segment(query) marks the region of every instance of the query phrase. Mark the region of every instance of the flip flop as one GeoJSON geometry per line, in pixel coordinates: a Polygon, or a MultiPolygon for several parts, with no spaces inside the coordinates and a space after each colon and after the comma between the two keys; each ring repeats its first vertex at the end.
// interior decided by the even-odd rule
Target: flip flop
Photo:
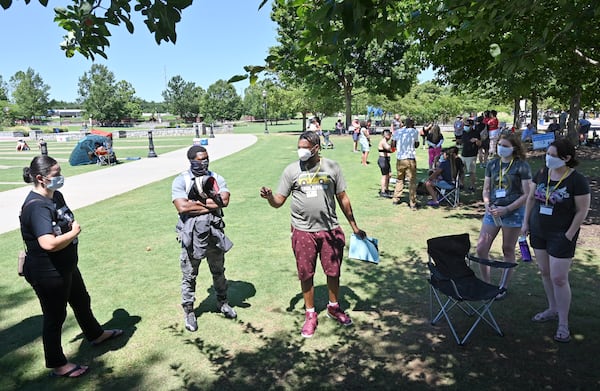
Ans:
{"type": "Polygon", "coordinates": [[[570,342],[571,338],[570,336],[570,332],[567,326],[563,325],[559,325],[557,329],[556,333],[553,338],[557,342],[564,343],[566,343],[570,342]]]}
{"type": "Polygon", "coordinates": [[[77,378],[82,376],[86,373],[89,368],[84,369],[81,365],[77,364],[72,369],[68,371],[63,374],[59,374],[53,371],[50,372],[50,377],[57,378],[57,377],[72,378],[77,378]],[[70,376],[74,373],[83,369],[85,370],[79,374],[75,376],[70,376]]]}
{"type": "Polygon", "coordinates": [[[99,341],[92,341],[91,344],[93,346],[97,346],[109,340],[116,338],[121,335],[123,334],[123,330],[119,329],[115,329],[111,330],[104,330],[110,332],[110,334],[105,338],[99,341]]]}
{"type": "Polygon", "coordinates": [[[546,310],[539,313],[538,313],[532,317],[531,321],[538,323],[541,323],[553,320],[557,320],[558,318],[558,314],[557,312],[553,312],[553,313],[548,310],[546,310]]]}

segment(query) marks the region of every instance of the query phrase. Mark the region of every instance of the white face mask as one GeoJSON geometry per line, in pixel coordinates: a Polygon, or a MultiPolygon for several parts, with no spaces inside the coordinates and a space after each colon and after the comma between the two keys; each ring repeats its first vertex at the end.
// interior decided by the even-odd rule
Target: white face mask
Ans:
{"type": "Polygon", "coordinates": [[[546,154],[545,161],[546,159],[546,166],[550,169],[557,169],[566,165],[566,162],[562,159],[558,157],[554,157],[550,155],[546,154]]]}
{"type": "Polygon", "coordinates": [[[510,157],[513,153],[513,147],[507,147],[502,145],[498,145],[497,147],[497,151],[498,155],[504,158],[506,158],[510,157]]]}
{"type": "Polygon", "coordinates": [[[313,155],[311,151],[311,149],[304,148],[300,148],[297,150],[299,159],[304,162],[310,159],[313,155]]]}

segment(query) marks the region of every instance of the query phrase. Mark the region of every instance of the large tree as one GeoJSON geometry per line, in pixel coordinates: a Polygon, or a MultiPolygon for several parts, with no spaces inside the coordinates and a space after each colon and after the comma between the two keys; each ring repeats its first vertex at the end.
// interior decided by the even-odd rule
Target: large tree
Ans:
{"type": "Polygon", "coordinates": [[[344,29],[343,15],[322,14],[326,2],[283,1],[274,2],[272,19],[278,23],[278,38],[279,46],[272,48],[270,55],[267,59],[268,67],[283,74],[287,74],[287,78],[301,80],[303,84],[314,86],[311,90],[324,88],[331,95],[337,94],[344,99],[347,124],[351,121],[353,92],[355,88],[363,86],[371,90],[392,96],[405,94],[416,80],[416,75],[420,67],[418,57],[410,55],[410,38],[397,36],[391,39],[373,40],[361,40],[351,31],[344,29]]]}
{"type": "Polygon", "coordinates": [[[167,87],[162,93],[164,101],[172,114],[176,115],[187,121],[194,121],[200,113],[200,103],[205,91],[194,83],[185,81],[180,75],[176,75],[169,80],[167,87]]]}
{"type": "Polygon", "coordinates": [[[48,94],[50,87],[44,83],[40,75],[36,73],[33,69],[29,68],[25,71],[18,71],[11,77],[10,82],[12,93],[12,99],[16,105],[16,109],[19,117],[29,120],[37,116],[45,116],[49,107],[48,102],[48,94]]]}
{"type": "Polygon", "coordinates": [[[242,100],[232,85],[223,80],[219,80],[208,87],[206,94],[202,97],[200,107],[207,121],[239,120],[244,110],[243,109],[242,100]]]}
{"type": "Polygon", "coordinates": [[[85,72],[79,80],[78,86],[79,100],[89,117],[97,121],[102,124],[107,124],[138,117],[141,112],[140,108],[139,101],[135,96],[135,91],[129,82],[123,81],[117,82],[114,75],[106,66],[99,64],[93,64],[89,72],[85,72]]]}

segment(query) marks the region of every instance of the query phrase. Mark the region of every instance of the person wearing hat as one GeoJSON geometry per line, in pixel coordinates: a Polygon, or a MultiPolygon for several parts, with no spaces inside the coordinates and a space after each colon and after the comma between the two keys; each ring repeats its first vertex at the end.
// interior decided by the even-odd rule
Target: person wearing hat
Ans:
{"type": "Polygon", "coordinates": [[[172,201],[179,215],[179,219],[176,228],[181,245],[180,260],[182,275],[181,292],[185,326],[188,331],[196,331],[198,327],[193,307],[195,299],[196,280],[201,259],[206,258],[213,280],[213,284],[217,297],[217,309],[227,318],[232,319],[238,317],[235,311],[227,302],[227,281],[225,277],[224,255],[233,245],[224,233],[224,226],[222,209],[229,205],[230,193],[224,178],[216,173],[209,170],[209,156],[205,147],[194,145],[188,149],[187,156],[191,167],[175,178],[172,184],[172,201]]]}

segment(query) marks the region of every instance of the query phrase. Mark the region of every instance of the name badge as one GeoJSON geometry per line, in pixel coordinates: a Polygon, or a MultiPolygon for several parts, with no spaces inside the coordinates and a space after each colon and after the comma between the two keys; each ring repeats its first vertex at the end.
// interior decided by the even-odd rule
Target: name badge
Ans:
{"type": "Polygon", "coordinates": [[[497,198],[502,198],[506,197],[506,190],[504,189],[497,189],[495,192],[496,199],[497,198]]]}
{"type": "Polygon", "coordinates": [[[317,197],[317,190],[308,190],[306,193],[307,198],[313,198],[317,197]]]}
{"type": "Polygon", "coordinates": [[[547,215],[552,215],[553,213],[553,208],[552,206],[544,205],[540,205],[540,214],[547,215]]]}

